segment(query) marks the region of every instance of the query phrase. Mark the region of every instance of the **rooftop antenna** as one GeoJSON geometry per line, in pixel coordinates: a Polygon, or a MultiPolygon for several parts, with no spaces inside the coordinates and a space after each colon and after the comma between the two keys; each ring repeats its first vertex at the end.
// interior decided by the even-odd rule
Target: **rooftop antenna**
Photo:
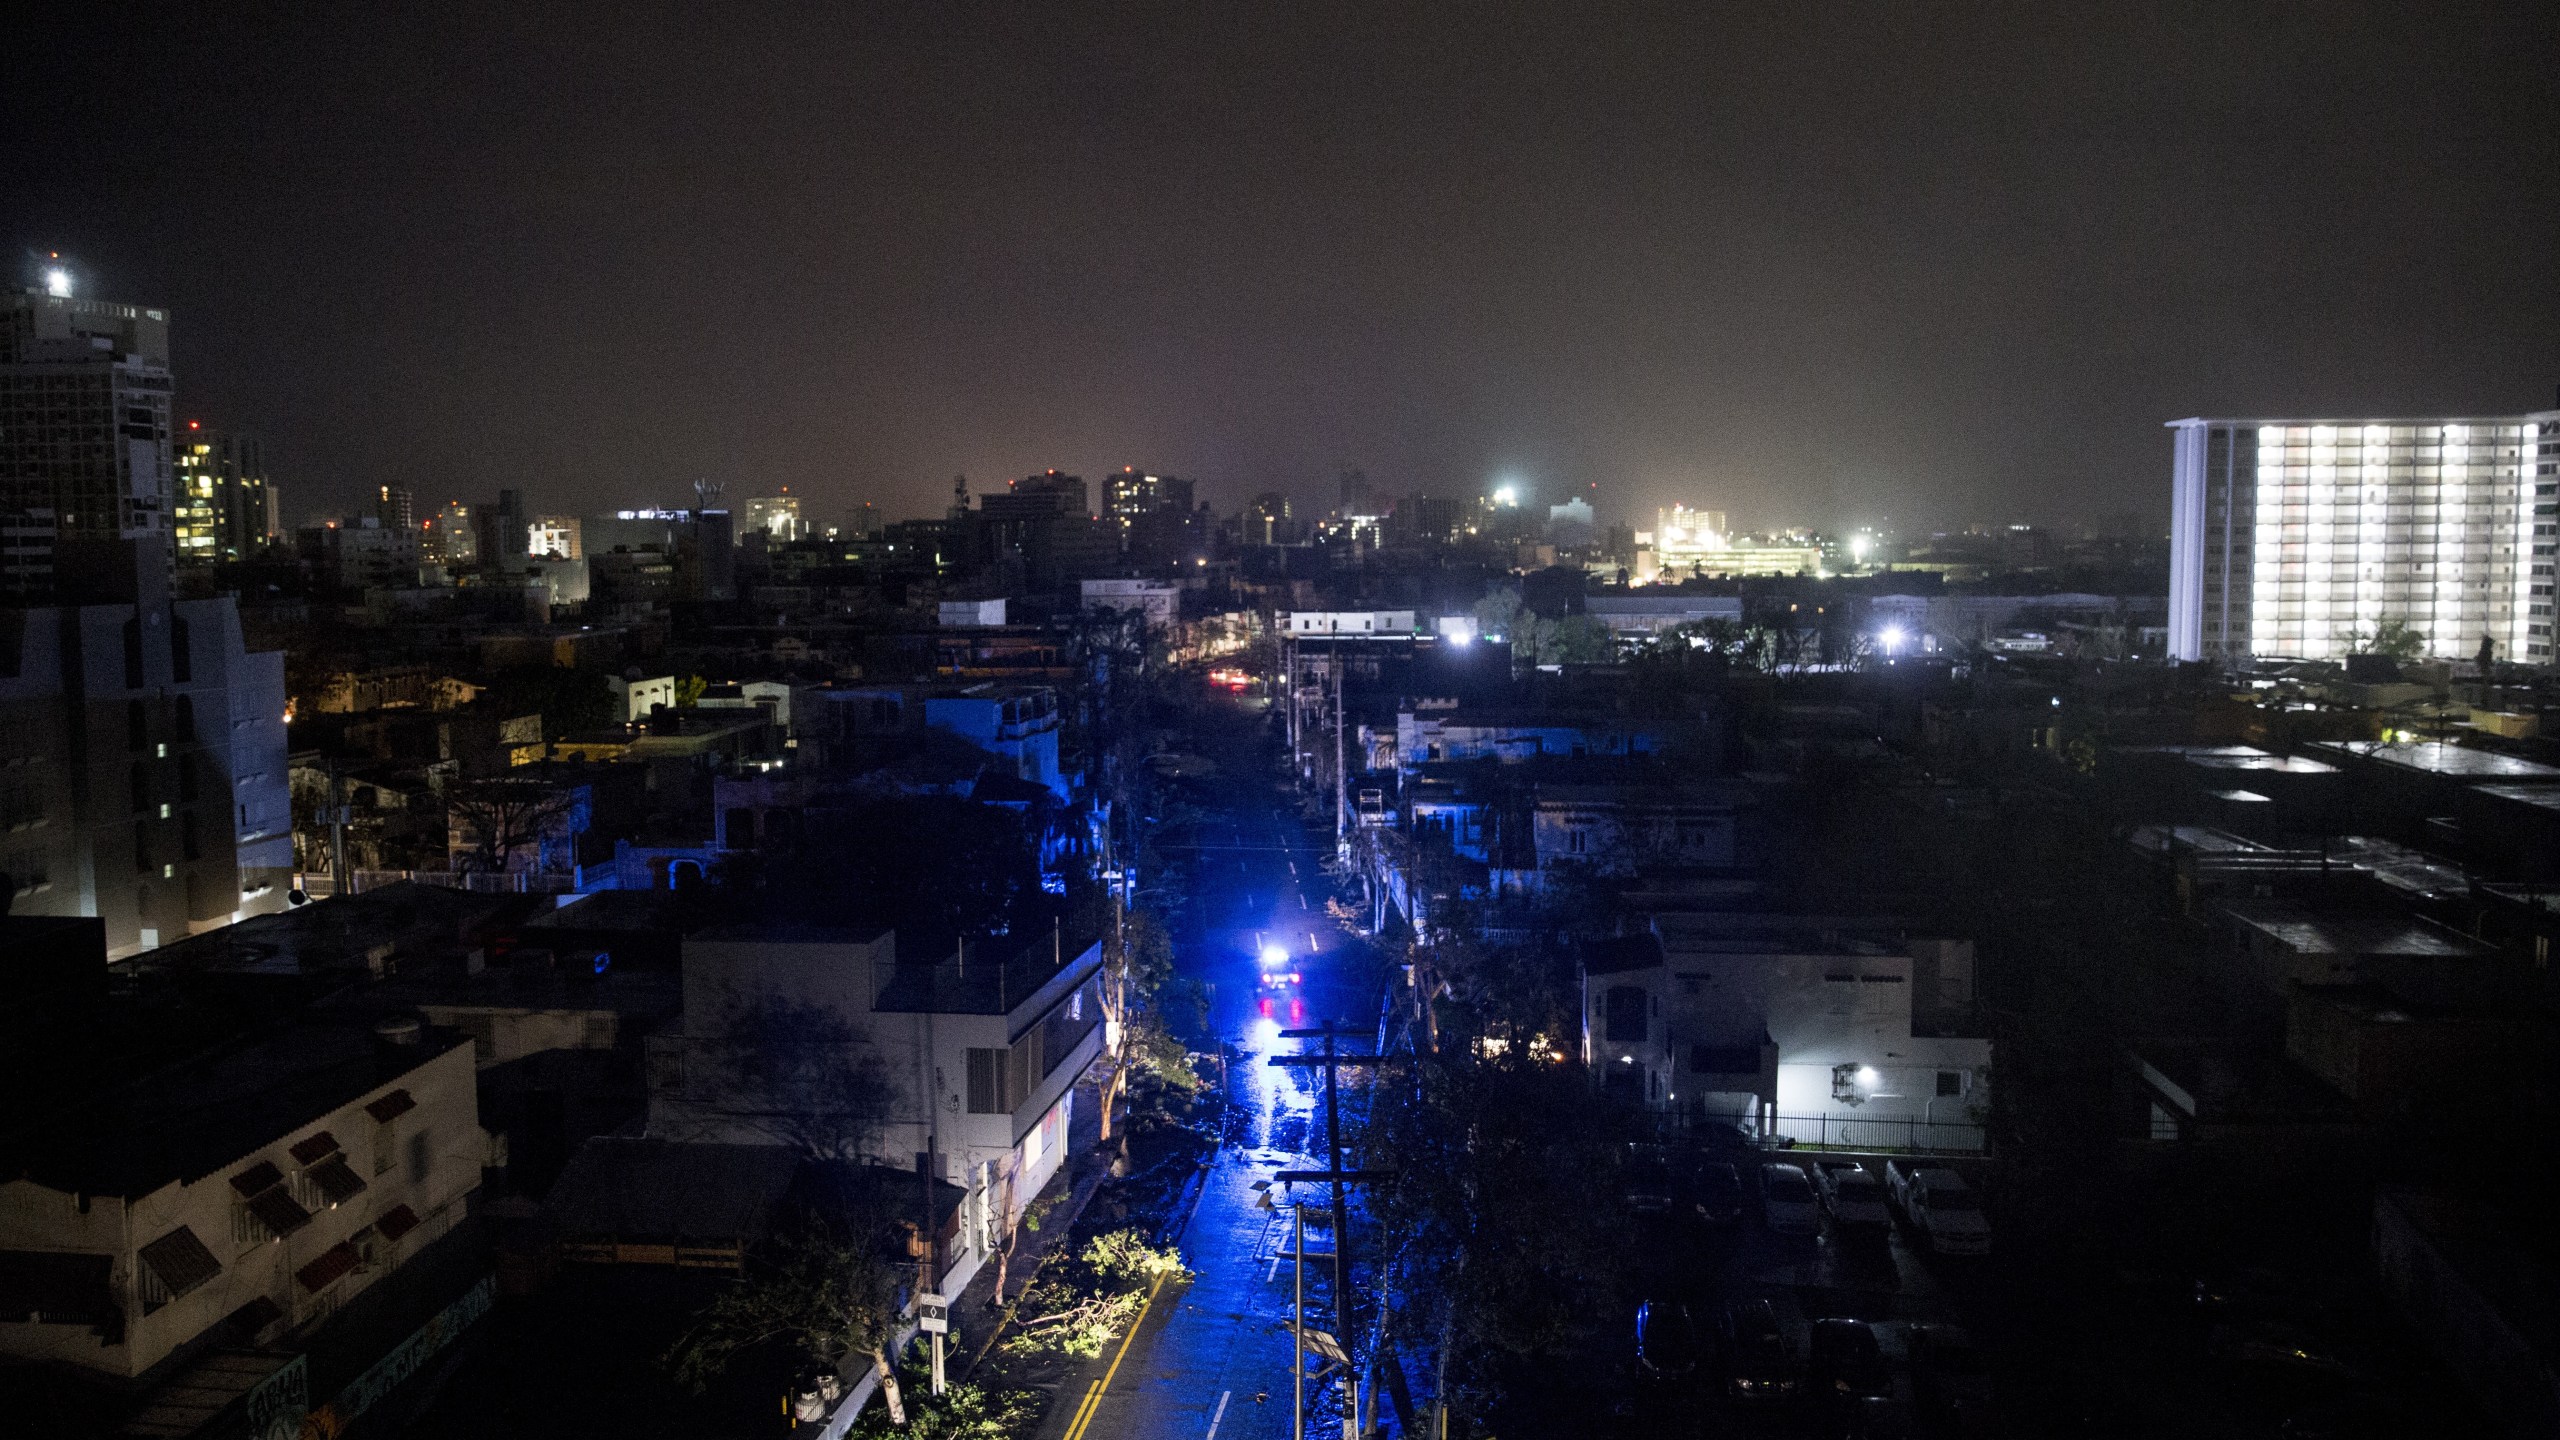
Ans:
{"type": "Polygon", "coordinates": [[[710,509],[717,503],[725,489],[721,482],[705,478],[698,478],[692,483],[697,513],[710,509]]]}
{"type": "Polygon", "coordinates": [[[968,489],[965,475],[956,475],[953,483],[952,492],[953,498],[950,510],[950,519],[961,519],[966,517],[968,510],[968,489]]]}

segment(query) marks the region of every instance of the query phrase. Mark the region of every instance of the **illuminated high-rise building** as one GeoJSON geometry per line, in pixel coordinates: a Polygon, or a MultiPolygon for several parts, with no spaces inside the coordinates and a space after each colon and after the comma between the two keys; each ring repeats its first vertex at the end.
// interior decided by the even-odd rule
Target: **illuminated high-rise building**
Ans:
{"type": "Polygon", "coordinates": [[[1106,483],[1106,514],[1125,536],[1143,516],[1169,510],[1188,515],[1194,507],[1194,481],[1144,473],[1125,466],[1123,471],[1111,475],[1106,483]]]}
{"type": "Polygon", "coordinates": [[[2334,660],[2373,643],[2389,627],[2406,627],[2425,656],[2447,659],[2474,657],[2486,640],[2498,658],[2548,664],[2553,658],[2553,551],[2560,520],[2560,410],[2510,417],[2365,420],[2183,420],[2170,423],[2174,434],[2169,646],[2172,657],[2193,660],[2257,656],[2334,660]]]}
{"type": "Polygon", "coordinates": [[[447,565],[468,565],[476,562],[479,553],[477,525],[470,506],[458,501],[451,501],[427,519],[423,526],[425,555],[428,559],[447,565]]]}
{"type": "Polygon", "coordinates": [[[531,557],[550,557],[575,561],[584,558],[582,538],[583,521],[575,516],[542,515],[533,517],[529,523],[528,552],[531,557]]]}
{"type": "Polygon", "coordinates": [[[762,532],[775,542],[789,542],[807,537],[800,498],[790,495],[785,486],[779,496],[750,498],[743,503],[744,527],[747,532],[762,532]]]}
{"type": "Polygon", "coordinates": [[[178,565],[196,565],[236,561],[256,555],[273,536],[274,495],[265,471],[262,444],[254,437],[211,430],[191,419],[176,431],[172,516],[174,555],[178,565]]]}
{"type": "Polygon", "coordinates": [[[168,544],[173,480],[168,315],[164,310],[78,298],[69,267],[49,262],[36,285],[0,297],[0,513],[49,512],[60,539],[139,539],[168,544]]]}

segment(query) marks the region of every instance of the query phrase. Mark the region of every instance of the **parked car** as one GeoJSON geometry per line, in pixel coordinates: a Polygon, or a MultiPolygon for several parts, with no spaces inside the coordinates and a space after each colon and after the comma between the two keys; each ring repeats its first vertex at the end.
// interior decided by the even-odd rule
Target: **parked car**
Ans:
{"type": "Polygon", "coordinates": [[[1804,1171],[1792,1163],[1770,1162],[1760,1166],[1760,1191],[1764,1225],[1774,1233],[1810,1236],[1820,1233],[1820,1215],[1817,1197],[1804,1171]]]}
{"type": "Polygon", "coordinates": [[[1636,1316],[1636,1350],[1638,1362],[1646,1374],[1661,1379],[1685,1378],[1696,1371],[1699,1355],[1698,1336],[1688,1309],[1679,1303],[1648,1300],[1639,1305],[1636,1316]]]}
{"type": "Polygon", "coordinates": [[[2274,1376],[2352,1381],[2358,1377],[2356,1370],[2338,1355],[2334,1348],[2303,1328],[2278,1320],[2244,1320],[2215,1326],[2207,1340],[2207,1354],[2235,1369],[2274,1376]]]}
{"type": "Polygon", "coordinates": [[[1823,1208],[1836,1226],[1844,1230],[1881,1236],[1891,1225],[1884,1188],[1855,1161],[1828,1161],[1818,1164],[1816,1171],[1823,1208]]]}
{"type": "Polygon", "coordinates": [[[1878,1412],[1892,1408],[1897,1398],[1892,1370],[1885,1357],[1876,1330],[1864,1321],[1839,1318],[1816,1319],[1811,1325],[1808,1387],[1841,1428],[1857,1433],[1874,1433],[1887,1429],[1878,1412]]]}
{"type": "Polygon", "coordinates": [[[1991,1240],[1990,1226],[1974,1193],[1953,1169],[1895,1160],[1887,1162],[1887,1190],[1905,1218],[1937,1254],[1968,1255],[1988,1253],[1991,1240]]]}
{"type": "Polygon", "coordinates": [[[1712,1226],[1725,1227],[1739,1224],[1745,1211],[1745,1196],[1738,1170],[1732,1163],[1710,1160],[1698,1165],[1692,1174],[1691,1199],[1693,1212],[1697,1219],[1712,1226]]]}
{"type": "Polygon", "coordinates": [[[1674,1202],[1672,1173],[1667,1163],[1649,1147],[1636,1147],[1631,1155],[1625,1172],[1624,1195],[1629,1208],[1639,1214],[1660,1215],[1670,1211],[1674,1202]]]}
{"type": "Polygon", "coordinates": [[[1906,1341],[1918,1407],[1935,1435],[1963,1437],[1989,1434],[1992,1393],[1990,1377],[1982,1354],[1962,1327],[1944,1324],[1915,1324],[1908,1328],[1906,1341]]]}
{"type": "Polygon", "coordinates": [[[1799,1387],[1799,1369],[1796,1356],[1769,1300],[1755,1299],[1727,1305],[1719,1318],[1719,1356],[1727,1395],[1746,1400],[1780,1399],[1794,1395],[1799,1387]]]}

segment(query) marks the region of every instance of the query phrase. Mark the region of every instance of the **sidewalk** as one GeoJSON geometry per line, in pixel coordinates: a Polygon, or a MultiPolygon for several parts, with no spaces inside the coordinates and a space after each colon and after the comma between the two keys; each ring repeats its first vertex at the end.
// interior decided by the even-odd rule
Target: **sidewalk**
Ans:
{"type": "Polygon", "coordinates": [[[1112,1152],[1101,1147],[1101,1085],[1090,1076],[1078,1082],[1069,1135],[1070,1160],[1041,1192],[1039,1199],[1065,1198],[1043,1220],[1039,1231],[1021,1230],[1013,1255],[1006,1267],[1008,1296],[995,1295],[998,1267],[991,1258],[953,1301],[952,1312],[972,1341],[962,1366],[955,1370],[955,1378],[966,1379],[998,1337],[998,1316],[1004,1304],[1020,1296],[1054,1249],[1065,1240],[1097,1190],[1108,1177],[1112,1152]]]}

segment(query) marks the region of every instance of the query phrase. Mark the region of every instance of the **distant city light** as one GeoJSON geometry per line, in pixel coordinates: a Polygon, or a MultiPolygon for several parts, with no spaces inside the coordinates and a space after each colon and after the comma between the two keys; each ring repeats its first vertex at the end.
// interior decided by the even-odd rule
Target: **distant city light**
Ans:
{"type": "Polygon", "coordinates": [[[1853,559],[1861,563],[1866,559],[1871,547],[1871,542],[1868,536],[1862,534],[1851,537],[1850,548],[1853,559]]]}
{"type": "Polygon", "coordinates": [[[72,295],[72,279],[69,271],[64,268],[56,267],[47,269],[44,276],[47,295],[66,299],[72,295]]]}
{"type": "Polygon", "coordinates": [[[1516,485],[1506,484],[1497,488],[1492,497],[1497,505],[1508,508],[1519,506],[1519,491],[1516,485]]]}

